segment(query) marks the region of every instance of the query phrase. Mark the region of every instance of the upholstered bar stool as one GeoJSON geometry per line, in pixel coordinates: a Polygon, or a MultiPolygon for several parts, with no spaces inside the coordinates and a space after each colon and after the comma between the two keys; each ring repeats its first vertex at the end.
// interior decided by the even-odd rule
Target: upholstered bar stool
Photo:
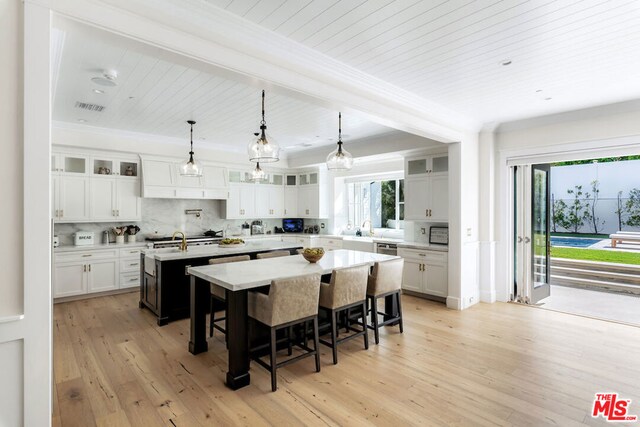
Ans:
{"type": "Polygon", "coordinates": [[[291,255],[289,251],[284,250],[282,251],[275,251],[260,253],[257,254],[256,257],[258,259],[272,258],[279,257],[289,256],[291,255]]]}
{"type": "Polygon", "coordinates": [[[271,372],[272,391],[276,391],[277,387],[276,369],[310,356],[315,356],[316,372],[320,372],[320,358],[318,349],[319,343],[317,314],[320,283],[320,275],[314,274],[287,279],[272,281],[268,295],[255,292],[248,294],[248,315],[260,323],[270,328],[270,363],[267,363],[254,354],[251,358],[271,372]],[[297,342],[294,344],[306,352],[277,364],[276,360],[277,346],[276,332],[281,329],[287,328],[290,333],[287,337],[289,344],[288,351],[291,356],[291,330],[294,325],[303,324],[306,334],[308,321],[313,323],[314,349],[308,348],[306,337],[302,343],[297,342]]]}
{"type": "Polygon", "coordinates": [[[319,306],[329,312],[331,331],[331,342],[320,340],[320,342],[332,348],[333,356],[333,363],[337,365],[337,346],[346,341],[360,336],[364,337],[365,349],[368,349],[368,332],[366,318],[366,292],[369,267],[365,265],[332,270],[330,283],[321,283],[319,306]],[[347,315],[346,330],[356,332],[343,338],[338,339],[338,317],[340,313],[353,309],[361,310],[362,323],[355,323],[362,326],[361,330],[352,327],[349,317],[347,315]]]}
{"type": "Polygon", "coordinates": [[[393,259],[374,263],[373,272],[368,276],[367,295],[367,306],[371,307],[371,325],[368,327],[374,330],[375,343],[379,345],[379,328],[392,323],[399,323],[400,333],[403,333],[402,304],[401,306],[401,288],[403,272],[404,259],[393,259]],[[377,300],[389,296],[395,298],[397,302],[398,316],[391,316],[385,312],[379,313],[377,309],[377,300]],[[386,320],[379,322],[378,315],[383,315],[386,320]]]}
{"type": "MultiPolygon", "coordinates": [[[[226,320],[226,314],[222,317],[216,318],[214,313],[221,311],[226,310],[226,290],[220,286],[210,283],[210,292],[211,296],[210,307],[210,337],[214,336],[213,335],[214,328],[217,329],[223,333],[226,333],[226,329],[216,324],[217,323],[226,320]]],[[[250,260],[249,255],[242,255],[240,256],[235,256],[210,259],[208,264],[213,265],[234,262],[246,261],[250,260]]]]}

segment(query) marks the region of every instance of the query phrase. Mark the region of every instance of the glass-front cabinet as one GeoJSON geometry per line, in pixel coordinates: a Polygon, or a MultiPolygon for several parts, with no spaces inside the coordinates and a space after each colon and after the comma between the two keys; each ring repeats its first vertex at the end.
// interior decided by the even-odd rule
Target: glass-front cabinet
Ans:
{"type": "Polygon", "coordinates": [[[85,156],[68,154],[54,153],[51,158],[51,172],[60,174],[81,175],[87,175],[89,166],[89,157],[85,156]]]}
{"type": "Polygon", "coordinates": [[[407,176],[433,175],[446,174],[448,173],[448,154],[443,154],[439,155],[434,155],[417,158],[409,159],[406,160],[406,165],[405,169],[407,176]]]}

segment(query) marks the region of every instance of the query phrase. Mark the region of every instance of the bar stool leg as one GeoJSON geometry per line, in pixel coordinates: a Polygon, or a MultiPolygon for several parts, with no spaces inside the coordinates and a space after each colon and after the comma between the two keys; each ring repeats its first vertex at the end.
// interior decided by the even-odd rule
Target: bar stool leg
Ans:
{"type": "MultiPolygon", "coordinates": [[[[316,316],[313,320],[314,347],[315,353],[316,351],[315,358],[316,368],[316,372],[320,372],[321,367],[320,366],[320,359],[319,342],[318,319],[316,316]]],[[[305,323],[305,333],[306,331],[306,321],[305,323]]]]}
{"type": "Polygon", "coordinates": [[[373,296],[372,299],[371,311],[373,327],[374,327],[374,331],[375,345],[379,344],[379,334],[378,317],[377,304],[377,300],[375,296],[373,296]]]}
{"type": "Polygon", "coordinates": [[[367,319],[366,302],[363,302],[361,306],[362,312],[362,324],[364,332],[364,342],[365,348],[367,351],[369,347],[368,332],[367,319]]]}
{"type": "Polygon", "coordinates": [[[401,293],[399,290],[397,294],[396,293],[398,311],[399,319],[399,327],[400,333],[403,333],[403,316],[401,300],[401,293]]]}

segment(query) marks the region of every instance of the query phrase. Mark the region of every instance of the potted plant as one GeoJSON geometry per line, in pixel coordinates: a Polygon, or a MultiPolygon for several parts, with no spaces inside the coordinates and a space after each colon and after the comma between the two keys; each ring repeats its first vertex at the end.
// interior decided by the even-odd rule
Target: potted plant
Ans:
{"type": "Polygon", "coordinates": [[[140,229],[138,226],[134,225],[129,225],[127,228],[127,241],[130,243],[135,243],[136,241],[136,236],[140,229]]]}

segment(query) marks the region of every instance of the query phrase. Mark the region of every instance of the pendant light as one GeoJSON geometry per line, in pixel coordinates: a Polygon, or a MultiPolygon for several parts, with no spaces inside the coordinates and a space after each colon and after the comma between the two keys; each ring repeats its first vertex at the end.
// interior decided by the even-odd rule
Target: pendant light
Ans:
{"type": "Polygon", "coordinates": [[[280,147],[270,136],[268,137],[266,133],[265,110],[264,104],[265,96],[265,92],[263,89],[262,94],[262,119],[260,123],[260,127],[261,131],[257,139],[250,143],[248,147],[249,160],[253,162],[260,162],[267,163],[279,161],[279,155],[280,147]]]}
{"type": "Polygon", "coordinates": [[[196,122],[192,120],[187,121],[191,128],[190,132],[191,136],[190,141],[190,146],[189,159],[187,162],[180,164],[180,174],[183,176],[198,177],[202,176],[202,167],[199,163],[194,160],[193,141],[193,126],[196,122]]]}
{"type": "Polygon", "coordinates": [[[326,160],[327,166],[329,170],[350,170],[353,165],[353,156],[347,151],[343,149],[343,143],[341,139],[341,113],[339,113],[339,138],[337,144],[337,148],[328,155],[326,160]]]}
{"type": "MultiPolygon", "coordinates": [[[[249,179],[253,182],[261,182],[265,180],[266,178],[265,172],[260,168],[260,164],[258,161],[255,168],[251,173],[251,178],[249,179]]],[[[255,133],[253,134],[257,137],[260,133],[255,133]]]]}

